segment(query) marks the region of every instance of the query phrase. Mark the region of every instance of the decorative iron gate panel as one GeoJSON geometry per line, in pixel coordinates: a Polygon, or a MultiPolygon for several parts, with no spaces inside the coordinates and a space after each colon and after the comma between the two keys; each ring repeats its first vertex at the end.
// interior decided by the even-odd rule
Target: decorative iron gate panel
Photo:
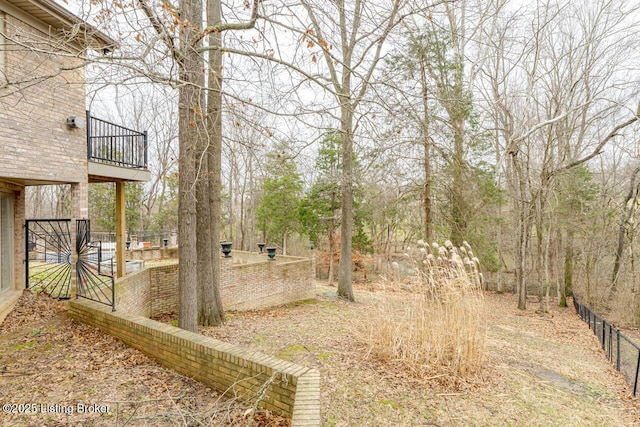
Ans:
{"type": "Polygon", "coordinates": [[[57,299],[69,299],[72,269],[72,249],[77,253],[77,261],[75,265],[76,279],[76,296],[109,305],[115,311],[113,252],[103,253],[101,242],[91,243],[90,220],[76,220],[76,237],[75,248],[71,243],[71,219],[53,219],[51,220],[27,220],[25,225],[26,287],[37,292],[42,292],[57,299]]]}
{"type": "Polygon", "coordinates": [[[90,237],[90,224],[89,220],[76,220],[76,249],[78,256],[78,260],[76,265],[77,281],[77,296],[111,306],[113,311],[115,311],[114,278],[114,270],[113,257],[105,257],[109,259],[103,259],[103,255],[101,242],[96,243],[92,243],[90,237]]]}
{"type": "Polygon", "coordinates": [[[70,225],[71,219],[50,219],[48,220],[27,220],[25,229],[26,241],[26,287],[38,292],[42,292],[55,298],[62,299],[69,299],[71,275],[71,238],[70,225]]]}

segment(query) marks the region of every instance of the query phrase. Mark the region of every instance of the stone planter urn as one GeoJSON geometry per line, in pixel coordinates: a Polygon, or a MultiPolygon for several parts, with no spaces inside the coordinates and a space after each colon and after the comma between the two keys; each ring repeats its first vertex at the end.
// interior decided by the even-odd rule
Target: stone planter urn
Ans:
{"type": "Polygon", "coordinates": [[[269,247],[265,248],[267,249],[268,260],[270,261],[274,261],[275,260],[276,252],[277,247],[269,247]]]}
{"type": "Polygon", "coordinates": [[[261,254],[264,253],[264,249],[266,245],[266,243],[258,243],[257,245],[259,249],[259,253],[261,254]]]}
{"type": "Polygon", "coordinates": [[[224,254],[224,258],[229,258],[232,256],[230,255],[231,251],[232,242],[221,242],[222,252],[224,254]]]}

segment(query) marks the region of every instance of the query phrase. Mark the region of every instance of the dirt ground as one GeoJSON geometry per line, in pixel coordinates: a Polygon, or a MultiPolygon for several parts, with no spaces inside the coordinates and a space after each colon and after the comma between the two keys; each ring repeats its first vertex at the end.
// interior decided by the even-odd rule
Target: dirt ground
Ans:
{"type": "MultiPolygon", "coordinates": [[[[363,331],[369,315],[380,298],[408,298],[407,294],[379,284],[356,285],[356,304],[335,299],[335,288],[317,286],[317,299],[266,310],[228,314],[228,323],[222,327],[201,329],[201,333],[319,369],[322,374],[322,414],[324,426],[640,426],[640,408],[623,379],[608,363],[589,327],[577,317],[572,309],[552,308],[551,313],[540,314],[532,300],[528,311],[518,311],[514,295],[485,294],[488,329],[485,367],[481,374],[463,381],[440,377],[417,381],[399,364],[385,364],[369,357],[363,331]]],[[[0,414],[1,425],[102,425],[106,426],[205,425],[248,425],[244,415],[250,404],[238,405],[195,382],[158,366],[148,358],[90,327],[66,318],[65,304],[29,295],[0,329],[0,402],[38,405],[34,414],[0,414]],[[97,411],[108,406],[108,414],[78,413],[78,403],[97,411]],[[61,413],[70,405],[75,412],[71,415],[61,413]]],[[[260,412],[263,424],[276,426],[286,422],[260,412]]]]}

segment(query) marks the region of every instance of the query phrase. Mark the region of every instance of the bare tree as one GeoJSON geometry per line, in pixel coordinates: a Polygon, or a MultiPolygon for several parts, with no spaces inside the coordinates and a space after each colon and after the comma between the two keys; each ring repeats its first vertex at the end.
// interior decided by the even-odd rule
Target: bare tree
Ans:
{"type": "Polygon", "coordinates": [[[342,143],[342,162],[341,245],[339,266],[338,295],[350,301],[354,300],[352,285],[353,188],[354,184],[353,154],[354,135],[359,116],[357,111],[367,92],[372,78],[380,60],[383,46],[392,31],[404,17],[401,12],[408,4],[404,1],[396,1],[389,5],[377,5],[361,0],[357,0],[352,4],[343,0],[333,3],[316,3],[312,1],[304,0],[302,4],[307,13],[310,23],[304,37],[310,47],[319,46],[318,54],[324,62],[330,89],[338,106],[339,130],[342,143]],[[368,20],[369,16],[375,16],[376,20],[368,20]]]}
{"type": "MultiPolygon", "coordinates": [[[[199,311],[199,320],[201,325],[218,325],[224,322],[225,318],[219,289],[220,277],[220,262],[217,250],[220,236],[221,212],[221,164],[222,142],[222,57],[220,35],[216,30],[209,34],[209,47],[213,49],[208,52],[207,113],[207,133],[209,137],[209,144],[204,148],[203,153],[206,158],[206,164],[208,172],[206,181],[208,185],[208,194],[202,194],[203,207],[208,215],[208,222],[204,224],[208,235],[203,235],[203,239],[208,238],[207,243],[211,252],[208,259],[204,259],[211,267],[211,275],[200,281],[201,285],[202,305],[199,311]]],[[[221,24],[221,6],[219,0],[207,0],[207,23],[211,28],[221,24]]]]}
{"type": "Polygon", "coordinates": [[[235,23],[221,22],[219,1],[212,0],[207,4],[208,14],[208,25],[203,27],[203,5],[201,1],[192,2],[184,1],[179,3],[179,11],[166,3],[163,8],[157,9],[149,2],[140,0],[139,4],[168,53],[178,68],[180,153],[179,158],[180,187],[179,196],[179,242],[180,250],[179,297],[179,324],[181,328],[193,331],[197,329],[198,318],[206,324],[216,324],[224,320],[219,295],[219,265],[215,257],[219,232],[220,176],[221,130],[221,48],[218,35],[223,31],[248,29],[254,26],[257,17],[258,1],[254,1],[251,7],[251,17],[247,22],[235,23]],[[203,40],[211,35],[209,46],[203,46],[203,40]],[[203,54],[209,50],[209,61],[207,65],[203,54]],[[197,233],[198,225],[208,229],[197,233]],[[198,278],[198,266],[202,267],[202,275],[198,278]],[[205,80],[205,71],[210,67],[217,68],[209,70],[205,80]]]}
{"type": "MultiPolygon", "coordinates": [[[[519,297],[518,308],[526,308],[527,282],[527,262],[531,248],[532,228],[537,227],[537,252],[541,258],[544,252],[542,234],[546,232],[542,223],[548,204],[548,196],[557,176],[598,156],[609,142],[638,120],[635,111],[629,115],[628,95],[617,90],[618,83],[614,77],[624,58],[620,49],[630,40],[624,31],[620,31],[621,38],[614,41],[608,35],[612,28],[629,28],[625,16],[609,2],[598,2],[589,9],[573,8],[571,2],[560,4],[540,4],[532,13],[531,36],[524,38],[527,42],[505,46],[505,39],[501,37],[493,41],[507,57],[487,74],[493,75],[492,102],[504,143],[504,155],[514,209],[516,229],[514,250],[516,281],[519,297]],[[559,43],[556,34],[571,32],[570,28],[579,30],[559,43]],[[623,114],[630,118],[617,123],[614,118],[623,114]],[[611,130],[603,135],[598,130],[607,125],[611,130]]],[[[537,269],[545,270],[545,261],[538,259],[536,263],[537,269]]]]}

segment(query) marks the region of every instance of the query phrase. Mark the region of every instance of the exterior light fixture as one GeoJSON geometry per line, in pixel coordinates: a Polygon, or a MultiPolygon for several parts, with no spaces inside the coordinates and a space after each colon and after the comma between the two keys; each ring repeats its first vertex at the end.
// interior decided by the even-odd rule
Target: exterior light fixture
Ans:
{"type": "Polygon", "coordinates": [[[85,120],[83,117],[75,116],[71,116],[66,119],[66,126],[72,129],[81,129],[85,128],[86,124],[85,120]]]}

